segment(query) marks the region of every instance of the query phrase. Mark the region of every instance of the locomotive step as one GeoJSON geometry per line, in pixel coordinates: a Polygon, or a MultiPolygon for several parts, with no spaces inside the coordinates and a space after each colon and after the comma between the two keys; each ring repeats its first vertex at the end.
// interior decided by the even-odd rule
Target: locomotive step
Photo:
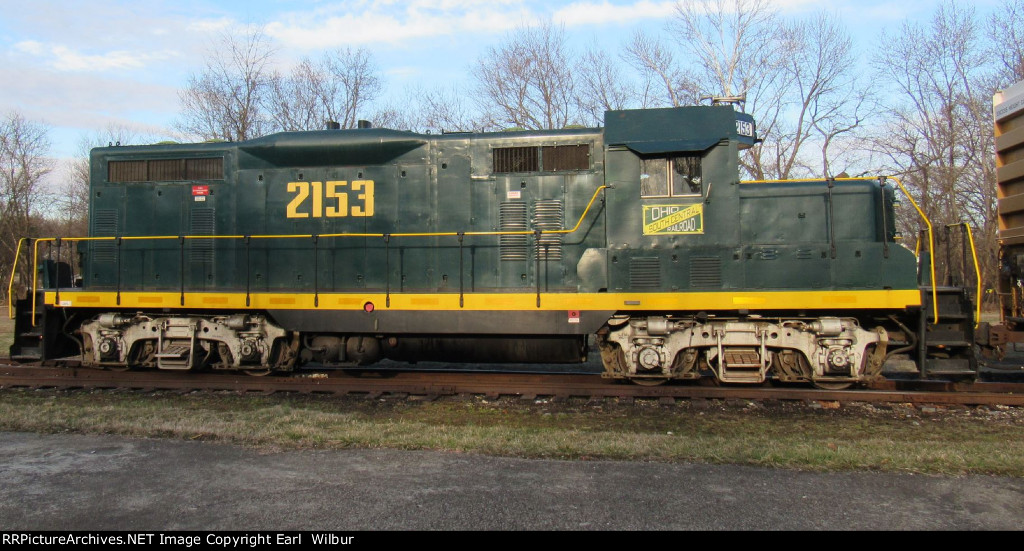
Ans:
{"type": "Polygon", "coordinates": [[[976,370],[971,368],[971,362],[967,359],[930,359],[926,361],[926,371],[929,376],[940,375],[971,375],[976,374],[976,370]]]}
{"type": "Polygon", "coordinates": [[[967,347],[971,347],[972,343],[965,341],[942,341],[928,340],[926,344],[930,347],[941,347],[950,348],[967,347]]]}
{"type": "Polygon", "coordinates": [[[720,381],[727,383],[758,383],[763,382],[764,379],[759,372],[755,372],[748,374],[723,374],[720,381]]]}
{"type": "Polygon", "coordinates": [[[41,351],[38,347],[32,348],[24,348],[23,346],[17,354],[11,354],[11,360],[18,361],[37,361],[42,359],[41,351]]]}
{"type": "Polygon", "coordinates": [[[177,360],[184,359],[189,353],[189,346],[183,345],[179,346],[172,346],[167,348],[162,352],[154,355],[155,358],[177,360]]]}
{"type": "MultiPolygon", "coordinates": [[[[946,323],[950,321],[960,321],[970,319],[970,315],[951,312],[943,311],[945,310],[940,309],[939,318],[940,323],[946,323]]],[[[935,319],[933,315],[929,315],[928,321],[933,324],[935,319]]]]}

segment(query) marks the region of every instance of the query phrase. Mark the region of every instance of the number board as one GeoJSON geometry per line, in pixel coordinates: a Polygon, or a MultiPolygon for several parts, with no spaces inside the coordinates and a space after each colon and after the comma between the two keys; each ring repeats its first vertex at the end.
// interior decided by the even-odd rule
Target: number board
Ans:
{"type": "Polygon", "coordinates": [[[703,203],[687,205],[643,205],[643,235],[652,235],[703,234],[703,203]]]}
{"type": "Polygon", "coordinates": [[[357,217],[374,217],[374,180],[354,180],[350,186],[348,181],[306,182],[288,182],[287,192],[294,195],[286,207],[286,218],[357,217]]]}

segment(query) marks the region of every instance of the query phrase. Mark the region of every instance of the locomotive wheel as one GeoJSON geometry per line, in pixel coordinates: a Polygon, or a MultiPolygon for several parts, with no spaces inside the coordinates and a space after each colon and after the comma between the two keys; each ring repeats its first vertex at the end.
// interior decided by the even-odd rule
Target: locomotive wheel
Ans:
{"type": "Polygon", "coordinates": [[[264,369],[249,369],[243,370],[245,374],[255,377],[261,377],[269,375],[273,370],[269,368],[264,369]]]}
{"type": "Polygon", "coordinates": [[[123,372],[128,371],[132,369],[132,365],[120,365],[118,366],[105,366],[102,368],[109,371],[118,372],[123,372]]]}

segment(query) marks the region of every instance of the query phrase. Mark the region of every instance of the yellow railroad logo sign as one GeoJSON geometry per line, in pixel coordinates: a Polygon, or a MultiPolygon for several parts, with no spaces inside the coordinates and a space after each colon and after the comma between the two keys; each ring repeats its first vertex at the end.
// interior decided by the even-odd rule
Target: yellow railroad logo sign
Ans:
{"type": "Polygon", "coordinates": [[[687,205],[643,205],[643,235],[652,235],[703,234],[703,203],[687,205]]]}

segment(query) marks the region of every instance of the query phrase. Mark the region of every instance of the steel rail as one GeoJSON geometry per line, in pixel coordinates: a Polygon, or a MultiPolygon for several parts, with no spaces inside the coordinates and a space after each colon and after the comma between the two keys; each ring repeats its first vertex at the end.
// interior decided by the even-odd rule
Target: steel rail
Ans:
{"type": "Polygon", "coordinates": [[[652,387],[611,382],[592,375],[501,374],[487,373],[428,373],[400,372],[389,377],[359,377],[343,374],[303,374],[285,377],[251,377],[243,374],[152,371],[108,371],[85,368],[2,366],[0,370],[0,388],[28,387],[33,388],[77,389],[106,388],[181,391],[232,391],[244,393],[360,394],[374,397],[384,395],[417,395],[431,398],[461,394],[531,398],[544,396],[562,399],[573,397],[643,399],[714,399],[822,401],[959,405],[1024,406],[1024,385],[1000,383],[945,383],[931,382],[918,386],[905,382],[888,381],[860,389],[834,391],[809,388],[750,386],[707,386],[696,384],[677,384],[652,387]]]}

